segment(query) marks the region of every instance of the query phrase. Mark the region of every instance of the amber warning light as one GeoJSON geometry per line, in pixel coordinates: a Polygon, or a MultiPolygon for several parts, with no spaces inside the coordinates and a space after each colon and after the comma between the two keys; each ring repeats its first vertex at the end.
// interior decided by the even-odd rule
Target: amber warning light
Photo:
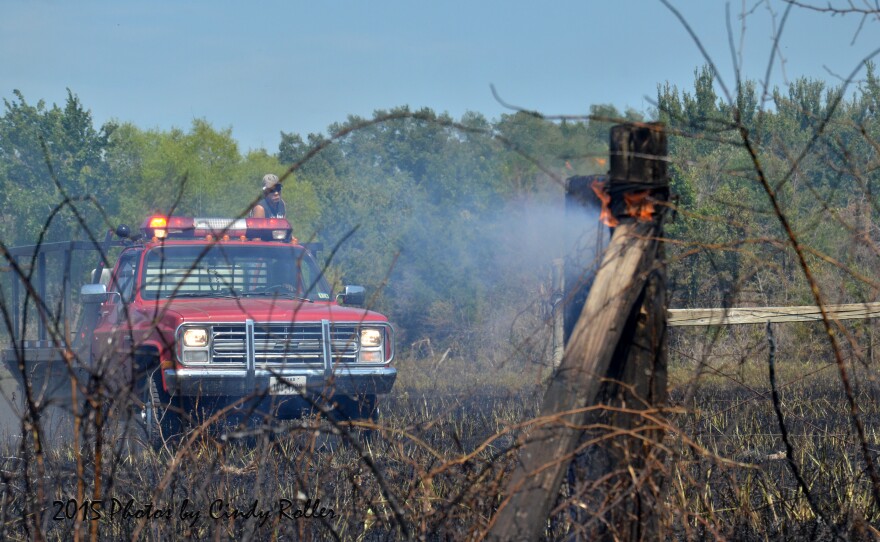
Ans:
{"type": "Polygon", "coordinates": [[[167,219],[164,217],[154,217],[149,220],[149,228],[153,231],[153,235],[157,238],[165,238],[167,235],[167,219]]]}
{"type": "Polygon", "coordinates": [[[166,238],[170,236],[177,236],[187,230],[191,231],[193,227],[193,219],[184,217],[151,216],[147,218],[140,229],[149,237],[154,237],[158,239],[166,238]]]}
{"type": "Polygon", "coordinates": [[[149,226],[151,228],[161,228],[163,229],[167,227],[167,219],[164,217],[154,217],[150,219],[149,226]]]}

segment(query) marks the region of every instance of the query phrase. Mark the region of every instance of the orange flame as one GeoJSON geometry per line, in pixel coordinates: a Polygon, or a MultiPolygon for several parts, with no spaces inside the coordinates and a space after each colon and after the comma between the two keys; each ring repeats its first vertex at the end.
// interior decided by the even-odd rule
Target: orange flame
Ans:
{"type": "Polygon", "coordinates": [[[602,203],[602,206],[599,219],[602,223],[609,227],[616,227],[620,222],[612,215],[609,207],[611,199],[610,195],[605,190],[605,183],[595,179],[590,186],[602,203]]]}
{"type": "Polygon", "coordinates": [[[652,220],[654,209],[654,204],[648,199],[649,189],[634,193],[624,193],[625,210],[628,215],[640,221],[648,221],[652,220]]]}
{"type": "MultiPolygon", "coordinates": [[[[655,209],[653,201],[649,198],[650,190],[646,190],[638,192],[623,194],[626,214],[640,221],[648,221],[652,220],[655,209]]],[[[602,204],[599,220],[608,227],[615,227],[619,225],[619,221],[612,214],[610,210],[611,197],[606,191],[606,183],[595,179],[590,186],[602,204]]]]}

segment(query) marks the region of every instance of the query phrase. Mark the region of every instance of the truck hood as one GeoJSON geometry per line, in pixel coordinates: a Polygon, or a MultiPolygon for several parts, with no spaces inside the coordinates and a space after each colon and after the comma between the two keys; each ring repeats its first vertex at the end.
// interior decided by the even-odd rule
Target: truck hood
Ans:
{"type": "Polygon", "coordinates": [[[164,306],[167,313],[176,313],[180,319],[180,323],[195,322],[218,323],[228,323],[243,322],[249,319],[258,322],[300,322],[328,320],[332,322],[387,322],[387,318],[379,313],[356,307],[344,307],[328,302],[312,302],[278,298],[223,298],[221,299],[189,299],[167,300],[164,306]]]}

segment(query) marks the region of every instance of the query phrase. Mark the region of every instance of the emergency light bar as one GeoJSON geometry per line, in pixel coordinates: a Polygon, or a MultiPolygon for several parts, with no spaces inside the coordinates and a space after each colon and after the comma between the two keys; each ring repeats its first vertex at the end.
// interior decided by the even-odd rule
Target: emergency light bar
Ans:
{"type": "Polygon", "coordinates": [[[292,227],[286,219],[268,218],[243,218],[239,219],[221,218],[202,218],[153,216],[147,218],[140,228],[145,236],[157,239],[189,239],[204,238],[223,239],[238,238],[242,240],[251,239],[283,241],[290,241],[292,237],[292,227]]]}

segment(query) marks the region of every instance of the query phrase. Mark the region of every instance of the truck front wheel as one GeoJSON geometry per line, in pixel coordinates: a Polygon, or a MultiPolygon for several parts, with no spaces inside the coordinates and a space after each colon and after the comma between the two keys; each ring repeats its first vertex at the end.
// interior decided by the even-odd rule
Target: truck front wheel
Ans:
{"type": "Polygon", "coordinates": [[[156,368],[145,380],[143,388],[143,408],[141,414],[146,439],[150,446],[157,450],[164,446],[169,439],[179,431],[179,415],[171,409],[171,398],[163,389],[160,369],[156,368]]]}

